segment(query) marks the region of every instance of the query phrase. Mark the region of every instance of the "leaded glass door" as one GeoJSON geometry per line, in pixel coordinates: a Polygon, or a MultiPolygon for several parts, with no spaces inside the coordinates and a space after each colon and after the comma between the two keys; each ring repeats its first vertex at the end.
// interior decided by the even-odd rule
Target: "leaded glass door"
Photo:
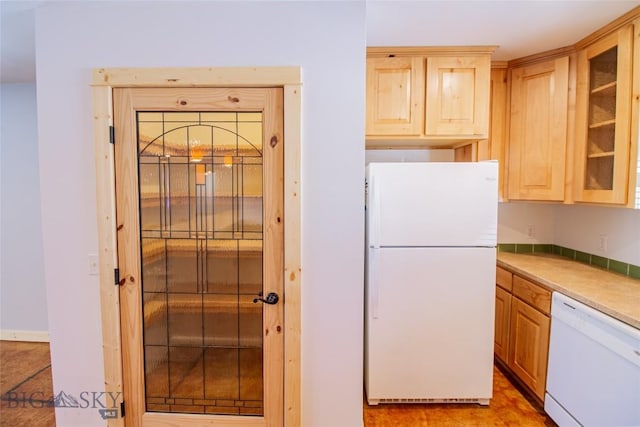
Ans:
{"type": "Polygon", "coordinates": [[[283,408],[283,178],[282,91],[278,89],[118,89],[114,90],[116,145],[116,184],[124,391],[127,425],[211,425],[212,420],[227,425],[282,425],[283,408]]]}

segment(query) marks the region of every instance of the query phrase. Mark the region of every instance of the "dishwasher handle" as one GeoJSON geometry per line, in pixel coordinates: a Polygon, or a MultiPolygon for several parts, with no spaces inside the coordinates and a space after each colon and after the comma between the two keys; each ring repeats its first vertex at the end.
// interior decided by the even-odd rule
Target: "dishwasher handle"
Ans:
{"type": "Polygon", "coordinates": [[[559,320],[624,358],[640,368],[640,330],[633,327],[575,300],[555,291],[552,298],[552,307],[551,312],[552,322],[559,320]]]}

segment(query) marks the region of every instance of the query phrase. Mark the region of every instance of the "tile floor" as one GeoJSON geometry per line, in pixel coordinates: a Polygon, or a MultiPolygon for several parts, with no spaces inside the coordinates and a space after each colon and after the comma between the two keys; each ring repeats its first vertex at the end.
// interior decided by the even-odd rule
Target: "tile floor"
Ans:
{"type": "MultiPolygon", "coordinates": [[[[405,405],[385,404],[371,407],[364,402],[364,427],[419,427],[423,426],[446,427],[478,427],[493,426],[552,427],[556,424],[546,416],[538,404],[524,396],[498,368],[494,368],[494,396],[489,407],[472,404],[425,405],[421,404],[405,405]]],[[[53,409],[47,402],[53,397],[49,347],[48,343],[35,343],[0,341],[0,426],[54,427],[55,417],[53,409]]]]}

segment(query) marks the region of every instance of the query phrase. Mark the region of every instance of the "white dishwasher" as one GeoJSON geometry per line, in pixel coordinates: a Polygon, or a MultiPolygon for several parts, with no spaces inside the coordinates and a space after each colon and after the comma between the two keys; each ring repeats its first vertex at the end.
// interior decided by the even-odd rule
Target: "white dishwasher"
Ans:
{"type": "Polygon", "coordinates": [[[618,426],[640,426],[640,330],[628,325],[561,294],[553,292],[551,314],[552,318],[545,402],[544,409],[559,426],[611,427],[618,426]]]}

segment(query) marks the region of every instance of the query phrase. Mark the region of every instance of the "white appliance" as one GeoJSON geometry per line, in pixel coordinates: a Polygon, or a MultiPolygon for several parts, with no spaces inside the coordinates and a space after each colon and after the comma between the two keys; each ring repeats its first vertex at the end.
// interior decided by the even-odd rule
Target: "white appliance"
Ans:
{"type": "Polygon", "coordinates": [[[365,386],[368,403],[476,402],[487,405],[492,395],[495,276],[497,221],[497,185],[498,171],[496,162],[475,163],[370,163],[367,168],[366,245],[365,368],[365,386]]]}
{"type": "Polygon", "coordinates": [[[553,293],[551,317],[552,316],[546,391],[544,409],[559,426],[640,426],[640,331],[628,325],[561,294],[553,293]]]}

